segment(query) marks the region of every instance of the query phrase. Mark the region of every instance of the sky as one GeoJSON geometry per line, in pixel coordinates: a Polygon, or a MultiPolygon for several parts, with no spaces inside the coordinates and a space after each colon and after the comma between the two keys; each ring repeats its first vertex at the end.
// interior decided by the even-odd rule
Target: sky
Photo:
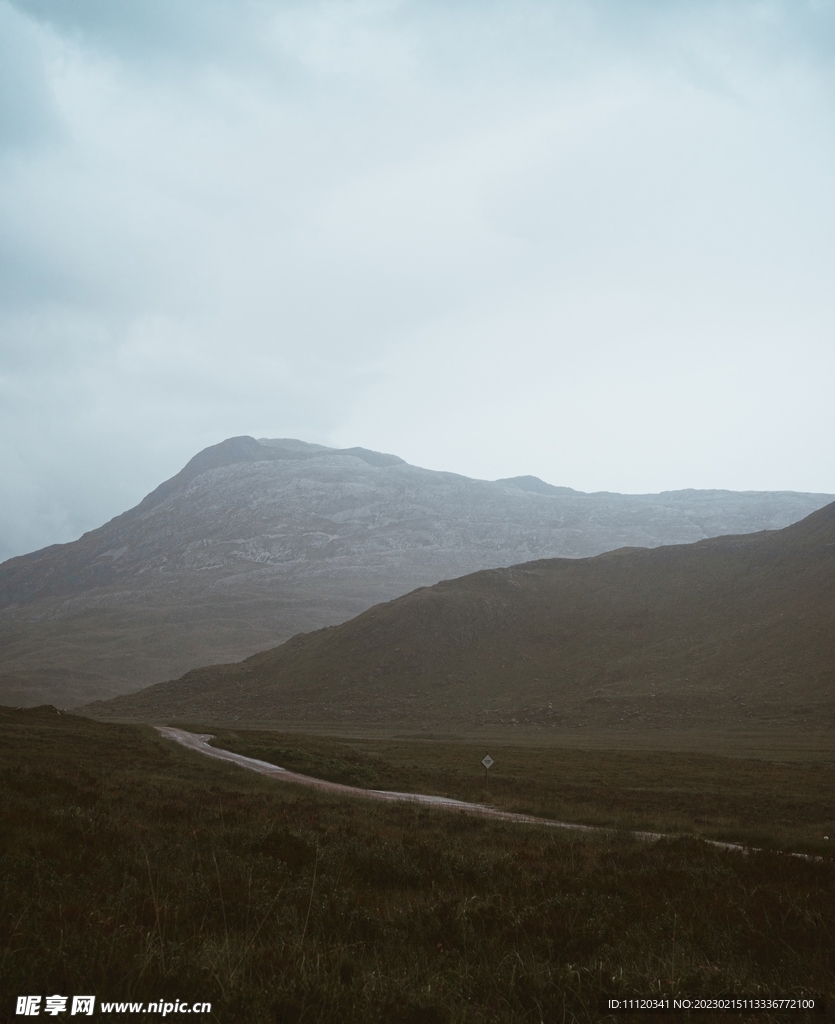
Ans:
{"type": "Polygon", "coordinates": [[[0,559],[74,538],[133,505],[202,448],[233,435],[284,437],[392,452],[417,465],[489,479],[525,474],[586,491],[654,492],[687,487],[835,492],[835,3],[830,0],[391,0],[0,0],[0,559]]]}

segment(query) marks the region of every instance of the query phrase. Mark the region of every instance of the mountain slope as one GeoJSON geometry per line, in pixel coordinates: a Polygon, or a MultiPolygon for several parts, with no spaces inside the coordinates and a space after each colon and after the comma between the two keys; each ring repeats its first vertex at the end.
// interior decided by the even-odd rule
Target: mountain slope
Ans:
{"type": "Polygon", "coordinates": [[[655,495],[583,494],[526,477],[492,483],[417,468],[394,456],[359,448],[336,450],[297,441],[237,437],[204,450],[135,507],[71,544],[53,546],[0,565],[0,702],[17,705],[51,702],[64,707],[137,689],[209,662],[236,660],[296,634],[343,621],[376,604],[441,579],[542,557],[590,555],[625,545],[654,546],[787,525],[830,500],[825,495],[684,491],[655,495]]]}
{"type": "Polygon", "coordinates": [[[471,728],[483,724],[512,724],[722,728],[740,724],[808,729],[835,725],[835,502],[782,531],[715,538],[690,545],[616,551],[588,559],[539,561],[475,574],[422,589],[372,609],[342,625],[301,636],[237,664],[197,669],[179,679],[87,709],[99,716],[208,721],[344,723],[471,728]]]}

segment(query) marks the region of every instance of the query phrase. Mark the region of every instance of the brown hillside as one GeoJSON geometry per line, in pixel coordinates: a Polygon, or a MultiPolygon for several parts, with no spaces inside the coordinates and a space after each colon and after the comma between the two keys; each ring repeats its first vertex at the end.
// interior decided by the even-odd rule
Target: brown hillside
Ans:
{"type": "Polygon", "coordinates": [[[679,491],[655,495],[584,494],[527,477],[491,482],[412,467],[396,456],[357,448],[337,450],[290,439],[236,437],[206,449],[135,507],[74,542],[11,559],[0,565],[0,704],[31,705],[48,702],[66,708],[135,691],[210,663],[233,662],[305,632],[347,621],[374,605],[444,579],[541,558],[591,556],[628,545],[651,547],[788,526],[831,501],[833,496],[780,492],[679,491]]]}
{"type": "Polygon", "coordinates": [[[213,721],[343,723],[469,728],[481,724],[625,727],[727,727],[740,724],[808,729],[835,725],[835,503],[782,530],[710,539],[695,544],[653,549],[624,549],[584,560],[555,559],[484,571],[416,591],[375,607],[344,624],[303,635],[239,663],[195,670],[178,679],[86,709],[99,716],[213,721]]]}

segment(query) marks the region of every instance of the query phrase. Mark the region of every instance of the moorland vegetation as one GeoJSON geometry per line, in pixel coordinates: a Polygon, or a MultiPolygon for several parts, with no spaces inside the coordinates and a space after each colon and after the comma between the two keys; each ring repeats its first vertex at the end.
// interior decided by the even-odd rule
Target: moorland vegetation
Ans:
{"type": "MultiPolygon", "coordinates": [[[[640,843],[623,830],[597,835],[499,823],[433,809],[332,797],[217,763],[164,741],[149,727],[103,723],[41,708],[0,711],[0,912],[3,922],[0,1019],[13,1020],[14,995],[32,992],[91,992],[107,1000],[191,999],[212,1001],[214,1019],[262,1024],[311,1024],[315,1022],[437,1024],[600,1020],[602,993],[722,993],[835,995],[835,863],[830,855],[799,859],[768,850],[747,855],[713,848],[692,837],[640,843]]],[[[659,823],[668,813],[697,815],[694,792],[676,804],[675,786],[651,780],[670,766],[639,760],[601,768],[596,781],[591,760],[567,759],[555,766],[582,788],[595,813],[614,821],[636,809],[633,790],[649,792],[642,820],[659,823]]],[[[417,746],[404,753],[334,744],[331,740],[276,737],[273,745],[330,772],[352,771],[369,781],[398,781],[421,761],[417,746]]],[[[798,804],[796,842],[807,843],[810,824],[832,819],[831,790],[821,786],[798,804]]],[[[452,778],[448,753],[427,749],[421,785],[452,778]]],[[[792,783],[790,765],[782,768],[789,806],[809,779],[808,764],[792,783]]],[[[736,780],[743,803],[746,787],[760,812],[766,798],[745,769],[736,780]]],[[[577,792],[566,786],[563,807],[578,810],[577,792]]],[[[736,814],[741,803],[725,802],[720,814],[736,814]]],[[[494,799],[517,799],[512,783],[494,799]]],[[[237,741],[267,744],[268,739],[237,736],[237,741]]],[[[779,1014],[757,1014],[758,1022],[782,1019],[779,1014]]]]}
{"type": "Polygon", "coordinates": [[[494,760],[488,779],[481,762],[486,747],[473,740],[446,740],[355,738],[218,729],[210,743],[309,776],[360,788],[438,795],[549,819],[621,830],[641,830],[677,834],[816,855],[829,855],[835,848],[835,749],[828,750],[828,760],[770,760],[766,758],[711,755],[685,750],[582,749],[527,743],[491,743],[489,750],[494,760]]]}

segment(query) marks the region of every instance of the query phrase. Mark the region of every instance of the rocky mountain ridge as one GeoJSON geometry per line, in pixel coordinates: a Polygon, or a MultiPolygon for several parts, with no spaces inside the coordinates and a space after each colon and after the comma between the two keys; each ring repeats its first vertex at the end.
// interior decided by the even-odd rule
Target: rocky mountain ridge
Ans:
{"type": "Polygon", "coordinates": [[[237,437],[204,450],[135,507],[70,544],[56,545],[0,564],[0,704],[52,703],[65,707],[137,689],[207,663],[235,660],[302,632],[345,621],[370,606],[423,586],[478,570],[546,557],[582,557],[624,546],[654,546],[785,526],[826,503],[831,496],[777,492],[680,491],[656,495],[584,494],[527,477],[491,482],[413,467],[397,457],[360,448],[337,450],[299,441],[237,437]]]}

